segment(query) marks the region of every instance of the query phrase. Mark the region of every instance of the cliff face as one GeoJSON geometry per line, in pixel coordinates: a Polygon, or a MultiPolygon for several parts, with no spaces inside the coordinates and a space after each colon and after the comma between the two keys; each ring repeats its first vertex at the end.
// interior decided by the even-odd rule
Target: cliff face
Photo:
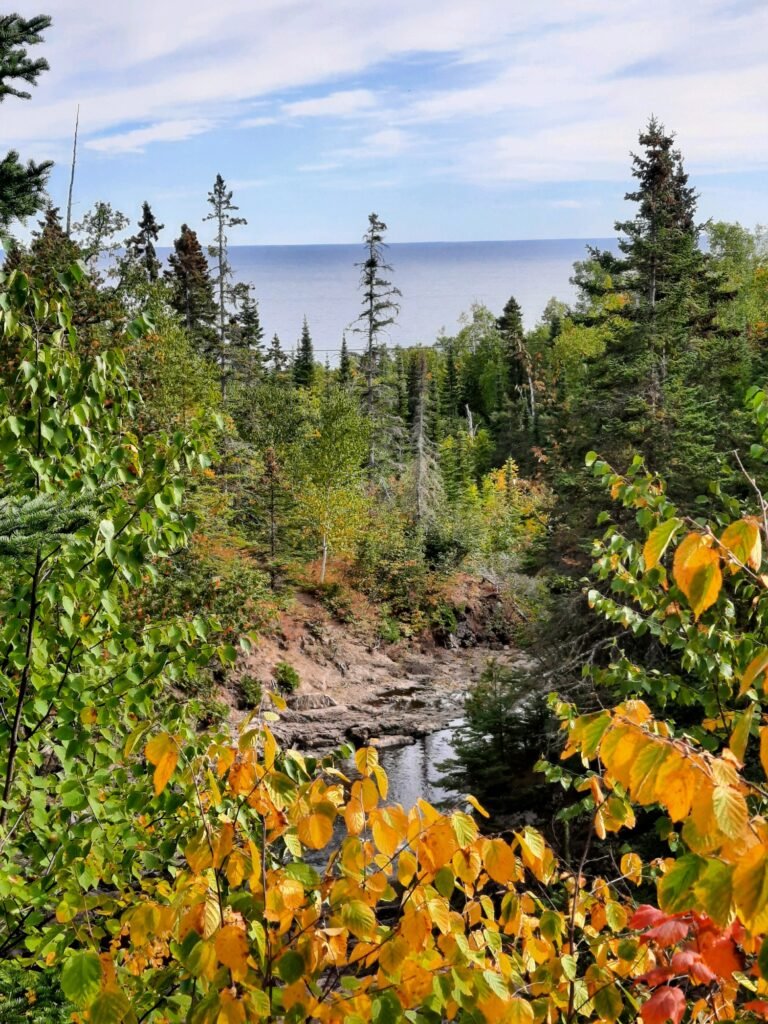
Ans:
{"type": "Polygon", "coordinates": [[[282,614],[276,630],[260,639],[253,651],[242,657],[227,680],[223,693],[232,706],[232,723],[240,721],[249,711],[247,694],[258,690],[276,689],[275,666],[285,662],[299,674],[299,688],[287,696],[288,708],[273,727],[282,744],[308,751],[327,751],[347,741],[385,746],[398,745],[439,730],[461,715],[464,694],[480,675],[490,655],[511,663],[520,661],[520,653],[495,642],[492,650],[477,631],[475,616],[459,623],[459,636],[447,637],[448,647],[438,646],[431,638],[405,641],[389,645],[374,637],[365,623],[340,623],[310,595],[299,594],[294,607],[282,614]]]}

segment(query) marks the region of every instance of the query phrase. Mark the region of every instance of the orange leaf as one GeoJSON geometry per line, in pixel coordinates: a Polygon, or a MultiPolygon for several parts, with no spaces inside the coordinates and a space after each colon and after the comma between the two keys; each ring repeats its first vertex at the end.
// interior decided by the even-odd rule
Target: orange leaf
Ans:
{"type": "Polygon", "coordinates": [[[303,844],[311,849],[322,849],[329,843],[333,835],[333,823],[331,818],[321,813],[312,813],[301,818],[298,823],[297,830],[299,838],[303,844]]]}
{"type": "Polygon", "coordinates": [[[492,880],[500,884],[507,884],[515,880],[517,876],[517,870],[515,856],[509,845],[503,839],[492,839],[486,844],[483,856],[485,869],[492,880]]]}
{"type": "Polygon", "coordinates": [[[154,791],[156,796],[160,794],[166,786],[177,765],[179,756],[179,750],[177,738],[167,733],[161,733],[152,738],[145,747],[145,755],[148,761],[156,767],[153,775],[154,791]]]}
{"type": "Polygon", "coordinates": [[[751,660],[741,677],[742,682],[740,688],[739,695],[743,696],[758,679],[760,679],[760,685],[765,686],[766,671],[768,670],[768,648],[764,648],[751,660]]]}
{"type": "Polygon", "coordinates": [[[768,726],[764,726],[759,729],[760,737],[760,759],[763,770],[768,778],[768,726]]]}

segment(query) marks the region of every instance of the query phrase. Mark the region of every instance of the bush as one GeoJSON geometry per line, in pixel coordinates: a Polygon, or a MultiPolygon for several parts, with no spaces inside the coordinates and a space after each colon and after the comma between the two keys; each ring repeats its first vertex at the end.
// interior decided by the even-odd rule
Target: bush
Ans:
{"type": "Polygon", "coordinates": [[[12,962],[0,963],[0,1024],[70,1024],[74,1007],[65,998],[61,990],[57,976],[51,972],[43,973],[12,962]]]}
{"type": "Polygon", "coordinates": [[[239,679],[237,684],[238,692],[238,708],[242,710],[250,710],[260,706],[262,698],[262,686],[259,680],[249,675],[244,675],[239,679]]]}
{"type": "Polygon", "coordinates": [[[291,693],[297,690],[300,684],[300,676],[296,669],[287,662],[278,662],[274,667],[273,674],[279,689],[284,692],[291,693]]]}

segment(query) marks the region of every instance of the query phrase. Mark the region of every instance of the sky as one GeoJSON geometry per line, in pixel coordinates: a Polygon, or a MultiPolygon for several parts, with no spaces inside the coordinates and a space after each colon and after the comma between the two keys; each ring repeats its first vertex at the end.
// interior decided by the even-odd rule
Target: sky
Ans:
{"type": "Polygon", "coordinates": [[[25,17],[45,11],[54,21],[38,50],[52,65],[26,103],[8,98],[0,108],[0,140],[26,157],[55,159],[50,191],[56,204],[65,205],[76,107],[80,105],[80,139],[74,210],[75,220],[98,200],[107,200],[135,221],[145,198],[165,225],[161,241],[168,245],[184,221],[208,235],[206,196],[218,172],[225,177],[248,224],[231,232],[233,244],[345,243],[359,241],[372,210],[387,222],[394,242],[589,237],[608,237],[617,218],[626,218],[631,158],[639,130],[652,113],[674,132],[700,199],[700,218],[738,220],[749,227],[768,221],[768,0],[473,0],[23,0],[13,5],[25,17]]]}

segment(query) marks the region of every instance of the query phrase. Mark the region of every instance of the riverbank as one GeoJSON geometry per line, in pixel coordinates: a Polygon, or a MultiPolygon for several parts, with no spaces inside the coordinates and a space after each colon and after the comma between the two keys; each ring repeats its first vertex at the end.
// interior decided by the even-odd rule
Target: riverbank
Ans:
{"type": "Polygon", "coordinates": [[[447,647],[438,645],[429,635],[387,645],[360,622],[353,626],[340,622],[310,594],[299,593],[292,608],[282,614],[275,631],[262,637],[252,652],[242,657],[225,685],[224,695],[231,707],[233,725],[243,720],[249,710],[242,694],[273,687],[276,665],[290,665],[300,680],[296,691],[287,695],[288,706],[272,728],[282,745],[308,752],[327,752],[346,742],[375,745],[381,749],[402,746],[443,729],[461,716],[465,695],[480,676],[491,656],[507,664],[520,664],[522,653],[512,646],[488,641],[481,630],[483,617],[493,614],[496,596],[492,588],[474,581],[472,596],[456,635],[446,638],[447,647]]]}

